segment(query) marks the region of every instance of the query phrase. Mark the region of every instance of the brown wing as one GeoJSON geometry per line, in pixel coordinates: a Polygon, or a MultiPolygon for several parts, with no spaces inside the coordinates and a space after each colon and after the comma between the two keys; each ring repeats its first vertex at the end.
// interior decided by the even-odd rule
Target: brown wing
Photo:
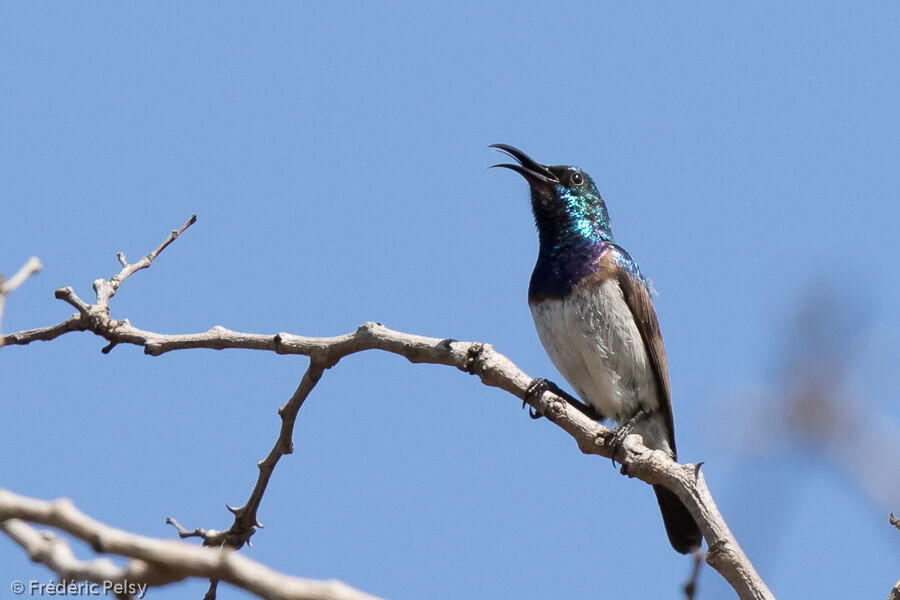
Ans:
{"type": "Polygon", "coordinates": [[[660,396],[659,401],[668,429],[670,446],[675,453],[674,425],[666,355],[658,321],[649,292],[643,284],[629,274],[627,270],[620,268],[617,272],[617,278],[625,300],[630,309],[641,335],[655,375],[660,396]]]}

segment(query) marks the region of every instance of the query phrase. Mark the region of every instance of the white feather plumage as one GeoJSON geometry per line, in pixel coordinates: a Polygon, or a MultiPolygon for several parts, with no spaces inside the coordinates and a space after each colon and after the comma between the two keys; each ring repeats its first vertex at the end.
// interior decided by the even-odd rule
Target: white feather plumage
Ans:
{"type": "Polygon", "coordinates": [[[666,428],[660,417],[657,383],[641,335],[617,281],[609,278],[599,286],[577,287],[566,299],[546,299],[531,305],[532,314],[540,340],[553,363],[582,399],[603,415],[622,423],[642,408],[657,418],[642,419],[633,431],[642,435],[648,447],[663,449],[671,454],[666,428]]]}

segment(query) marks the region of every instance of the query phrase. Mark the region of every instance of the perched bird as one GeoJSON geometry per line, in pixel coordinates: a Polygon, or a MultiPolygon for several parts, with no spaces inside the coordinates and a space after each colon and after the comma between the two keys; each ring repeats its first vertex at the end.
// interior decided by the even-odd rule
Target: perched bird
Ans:
{"type": "MultiPolygon", "coordinates": [[[[539,236],[539,250],[527,297],[539,338],[554,365],[588,406],[581,409],[597,419],[615,419],[623,433],[639,433],[647,447],[664,451],[675,460],[676,450],[667,361],[657,318],[651,299],[649,284],[630,255],[614,241],[607,209],[592,179],[586,172],[574,166],[549,166],[540,164],[518,149],[503,143],[491,145],[512,157],[518,163],[493,165],[517,171],[530,185],[532,208],[539,236]]],[[[659,485],[653,485],[671,546],[680,553],[691,553],[700,547],[701,533],[688,510],[673,492],[659,485]]],[[[556,392],[559,388],[545,380],[535,380],[530,389],[539,393],[548,388],[556,392]]]]}

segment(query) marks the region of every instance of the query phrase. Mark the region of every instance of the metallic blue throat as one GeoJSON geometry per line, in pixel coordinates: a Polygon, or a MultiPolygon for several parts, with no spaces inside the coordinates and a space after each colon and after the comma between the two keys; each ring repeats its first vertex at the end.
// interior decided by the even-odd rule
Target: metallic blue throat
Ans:
{"type": "Polygon", "coordinates": [[[595,270],[597,261],[608,248],[610,244],[605,241],[594,241],[587,238],[578,237],[566,243],[554,245],[547,248],[543,243],[530,281],[528,299],[533,301],[551,298],[562,298],[568,295],[581,280],[595,270]]]}
{"type": "Polygon", "coordinates": [[[606,252],[610,252],[617,267],[627,272],[644,286],[652,293],[649,281],[644,277],[637,264],[625,250],[613,242],[604,240],[595,241],[585,238],[576,238],[568,243],[555,245],[548,247],[542,244],[530,282],[528,298],[532,302],[553,298],[560,299],[567,297],[583,278],[597,271],[599,258],[606,252]]]}

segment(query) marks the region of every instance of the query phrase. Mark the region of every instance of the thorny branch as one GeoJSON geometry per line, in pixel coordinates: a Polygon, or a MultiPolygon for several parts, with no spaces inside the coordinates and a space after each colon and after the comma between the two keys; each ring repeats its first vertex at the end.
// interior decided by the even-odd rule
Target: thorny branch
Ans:
{"type": "MultiPolygon", "coordinates": [[[[189,531],[184,528],[172,517],[167,517],[166,522],[174,526],[182,539],[189,537],[202,537],[204,546],[223,546],[233,549],[240,549],[244,543],[250,545],[250,538],[262,524],[257,521],[257,512],[269,481],[277,463],[282,455],[293,453],[293,429],[297,414],[303,403],[322,375],[324,368],[311,362],[298,387],[290,399],[278,411],[282,419],[282,424],[278,438],[268,456],[258,463],[259,476],[248,501],[241,507],[226,506],[234,515],[234,522],[228,531],[207,530],[199,528],[189,531]]],[[[212,580],[205,599],[210,600],[215,598],[218,581],[212,580]]]]}
{"type": "MultiPolygon", "coordinates": [[[[379,350],[401,355],[411,362],[448,365],[478,376],[485,385],[498,387],[525,401],[574,438],[582,452],[612,458],[614,453],[628,475],[651,484],[660,484],[674,491],[685,504],[699,525],[708,546],[706,561],[724,577],[742,599],[767,599],[774,598],[741,549],[715,505],[698,464],[676,464],[663,453],[645,448],[639,435],[630,435],[616,452],[608,429],[587,417],[560,397],[548,391],[536,398],[526,393],[532,378],[488,344],[427,337],[390,330],[379,323],[365,323],[354,332],[334,337],[310,337],[281,333],[271,335],[236,332],[217,325],[206,332],[172,335],[146,331],[110,317],[108,303],[123,282],[136,271],[147,267],[162,250],[196,220],[193,216],[180,230],[173,232],[161,246],[132,266],[120,255],[122,270],[110,280],[95,280],[96,301],[90,305],[77,296],[70,286],[56,290],[55,295],[79,311],[67,320],[53,326],[17,332],[4,336],[1,341],[7,345],[24,345],[38,340],[49,341],[71,331],[89,331],[109,341],[105,353],[121,342],[141,346],[146,354],[155,356],[175,350],[194,348],[218,349],[239,348],[309,356],[310,366],[294,395],[281,409],[282,427],[278,440],[269,455],[259,463],[260,473],[256,486],[244,506],[232,509],[236,522],[226,533],[199,529],[187,531],[171,519],[182,537],[200,536],[205,544],[237,547],[247,541],[257,526],[256,512],[266,485],[279,458],[291,450],[291,436],[297,411],[325,369],[333,367],[345,356],[367,350],[379,350]]],[[[229,581],[207,571],[195,575],[229,581]]],[[[239,556],[226,550],[226,556],[239,556]]]]}

